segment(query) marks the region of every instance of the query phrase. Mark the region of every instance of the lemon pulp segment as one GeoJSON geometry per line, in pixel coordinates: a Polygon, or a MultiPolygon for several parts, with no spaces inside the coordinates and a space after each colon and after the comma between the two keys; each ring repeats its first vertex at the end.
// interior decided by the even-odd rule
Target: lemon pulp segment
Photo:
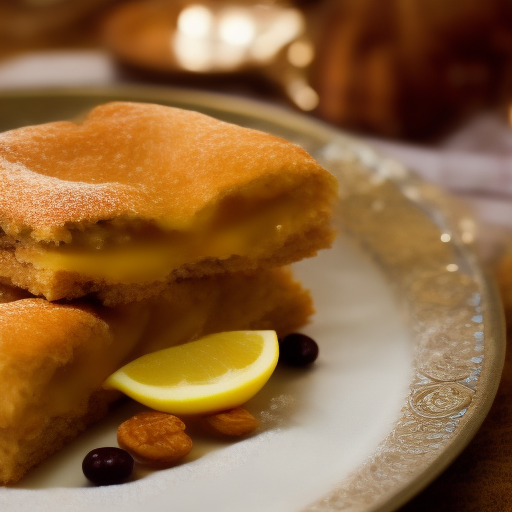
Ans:
{"type": "Polygon", "coordinates": [[[104,387],[117,389],[138,401],[157,410],[179,414],[203,414],[230,408],[241,405],[254,396],[266,382],[276,367],[279,352],[276,331],[234,331],[209,335],[199,340],[146,355],[128,364],[113,374],[106,380],[104,387]]]}

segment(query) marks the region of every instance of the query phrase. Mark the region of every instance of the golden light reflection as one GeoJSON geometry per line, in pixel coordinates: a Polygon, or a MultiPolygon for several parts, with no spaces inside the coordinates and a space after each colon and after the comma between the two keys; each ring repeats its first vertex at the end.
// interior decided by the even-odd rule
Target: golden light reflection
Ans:
{"type": "Polygon", "coordinates": [[[475,235],[471,232],[463,232],[461,236],[463,242],[469,244],[473,243],[475,240],[475,235]]]}
{"type": "Polygon", "coordinates": [[[194,38],[203,38],[209,36],[213,28],[214,20],[213,13],[207,7],[200,5],[190,5],[182,10],[178,17],[177,21],[178,31],[194,38]]]}
{"type": "Polygon", "coordinates": [[[273,12],[271,16],[269,12],[264,13],[265,29],[260,32],[255,39],[251,49],[252,56],[259,61],[268,61],[274,58],[278,52],[288,44],[301,35],[305,30],[305,20],[303,14],[296,9],[288,8],[273,12]]]}
{"type": "MultiPolygon", "coordinates": [[[[304,32],[306,26],[304,17],[300,11],[294,8],[275,5],[229,6],[222,4],[209,6],[195,3],[184,8],[178,16],[177,29],[171,40],[172,48],[178,62],[185,69],[198,72],[217,71],[232,71],[238,68],[250,66],[252,62],[262,62],[269,61],[304,32]]],[[[303,86],[294,91],[294,100],[304,110],[311,110],[318,102],[316,92],[308,86],[303,86]]],[[[303,67],[306,60],[312,59],[311,52],[304,43],[292,50],[292,59],[303,67]]]]}
{"type": "Polygon", "coordinates": [[[442,242],[444,242],[446,243],[451,241],[451,235],[447,233],[443,233],[440,238],[442,242]]]}
{"type": "Polygon", "coordinates": [[[419,189],[416,186],[412,185],[407,185],[403,187],[403,189],[404,195],[408,198],[413,201],[419,201],[421,197],[421,193],[419,189]]]}
{"type": "Polygon", "coordinates": [[[475,221],[471,218],[465,217],[459,221],[459,225],[462,232],[461,237],[463,242],[469,244],[474,242],[476,234],[477,228],[475,221]]]}
{"type": "Polygon", "coordinates": [[[190,71],[203,72],[209,71],[212,66],[212,48],[207,39],[195,38],[179,32],[174,39],[174,49],[177,57],[181,65],[186,69],[190,71]]]}
{"type": "Polygon", "coordinates": [[[453,264],[449,264],[446,266],[446,270],[450,272],[454,272],[458,271],[459,267],[457,264],[451,263],[453,264]]]}
{"type": "Polygon", "coordinates": [[[314,48],[311,42],[307,41],[295,41],[290,45],[288,49],[287,54],[288,59],[292,65],[296,66],[301,68],[310,65],[314,58],[315,53],[314,48]]]}
{"type": "Polygon", "coordinates": [[[241,62],[245,60],[246,49],[242,46],[230,45],[226,43],[218,43],[216,47],[215,66],[226,70],[230,69],[234,69],[239,66],[241,62]]]}
{"type": "Polygon", "coordinates": [[[227,9],[218,14],[218,35],[221,40],[229,44],[237,46],[245,46],[249,44],[253,41],[256,31],[255,23],[247,10],[235,9],[237,10],[227,9]]]}
{"type": "Polygon", "coordinates": [[[287,91],[290,97],[299,108],[305,111],[310,111],[317,107],[319,102],[319,97],[315,90],[303,79],[296,79],[288,84],[287,91]]]}

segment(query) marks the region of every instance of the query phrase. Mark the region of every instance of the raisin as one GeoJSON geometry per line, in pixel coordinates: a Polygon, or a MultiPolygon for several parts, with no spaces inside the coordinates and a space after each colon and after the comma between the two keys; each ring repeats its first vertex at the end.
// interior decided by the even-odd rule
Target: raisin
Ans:
{"type": "Polygon", "coordinates": [[[126,451],[116,447],[104,447],[97,448],[89,452],[85,457],[82,464],[82,469],[85,476],[92,482],[97,485],[109,485],[121,483],[129,477],[133,471],[134,461],[131,455],[126,451]]]}
{"type": "Polygon", "coordinates": [[[280,342],[280,350],[279,361],[289,365],[299,367],[306,366],[314,362],[317,358],[319,350],[316,342],[308,336],[298,333],[293,333],[284,337],[280,342]]]}

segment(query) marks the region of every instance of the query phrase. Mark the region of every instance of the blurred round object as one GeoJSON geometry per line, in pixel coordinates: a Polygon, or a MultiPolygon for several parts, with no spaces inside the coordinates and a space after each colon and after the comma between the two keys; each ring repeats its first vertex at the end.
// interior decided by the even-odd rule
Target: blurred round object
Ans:
{"type": "Polygon", "coordinates": [[[103,26],[104,42],[123,62],[153,71],[222,74],[262,68],[274,59],[281,49],[302,34],[305,29],[304,16],[298,9],[276,3],[227,2],[213,1],[192,3],[183,1],[157,0],[138,0],[118,5],[106,18],[103,26]]]}

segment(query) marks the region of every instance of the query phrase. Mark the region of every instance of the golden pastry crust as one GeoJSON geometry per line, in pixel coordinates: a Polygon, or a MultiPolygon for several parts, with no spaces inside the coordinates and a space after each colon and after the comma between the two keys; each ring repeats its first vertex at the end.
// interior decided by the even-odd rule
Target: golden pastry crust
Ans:
{"type": "Polygon", "coordinates": [[[38,241],[70,242],[70,229],[112,219],[128,223],[135,218],[164,224],[168,230],[186,228],[196,221],[198,214],[235,191],[251,200],[269,195],[276,196],[292,187],[299,189],[307,186],[313,193],[317,188],[332,199],[336,188],[335,180],[305,151],[300,147],[268,134],[226,123],[196,112],[152,104],[116,102],[96,107],[81,124],[63,121],[17,129],[0,134],[0,226],[10,237],[29,236],[38,241]]]}
{"type": "Polygon", "coordinates": [[[119,393],[102,390],[101,385],[105,378],[124,363],[142,354],[187,341],[212,332],[228,330],[274,328],[282,336],[306,323],[313,311],[309,294],[282,268],[251,276],[239,275],[184,281],[168,288],[160,297],[128,305],[109,308],[82,303],[63,305],[36,298],[20,298],[20,292],[0,285],[0,380],[3,389],[0,404],[0,484],[15,483],[32,467],[40,463],[75,437],[90,423],[106,414],[109,403],[119,397],[119,393]]]}
{"type": "Polygon", "coordinates": [[[247,272],[280,266],[314,255],[321,248],[329,247],[334,236],[331,224],[332,211],[337,195],[337,181],[300,147],[268,134],[219,121],[199,113],[159,105],[132,103],[110,103],[93,109],[83,123],[58,122],[18,129],[0,135],[0,226],[4,232],[0,239],[0,281],[27,289],[50,300],[71,299],[95,293],[107,304],[127,303],[159,293],[166,284],[176,280],[229,272],[247,272]]]}
{"type": "Polygon", "coordinates": [[[2,455],[0,466],[0,483],[11,483],[17,481],[31,467],[62,446],[81,428],[76,420],[87,415],[89,407],[87,393],[78,393],[79,399],[71,404],[51,383],[67,368],[72,370],[75,353],[85,350],[95,352],[93,345],[109,345],[111,335],[106,324],[94,316],[78,309],[48,303],[42,299],[25,299],[0,305],[0,325],[2,325],[0,374],[4,391],[0,409],[0,448],[2,455]]]}

